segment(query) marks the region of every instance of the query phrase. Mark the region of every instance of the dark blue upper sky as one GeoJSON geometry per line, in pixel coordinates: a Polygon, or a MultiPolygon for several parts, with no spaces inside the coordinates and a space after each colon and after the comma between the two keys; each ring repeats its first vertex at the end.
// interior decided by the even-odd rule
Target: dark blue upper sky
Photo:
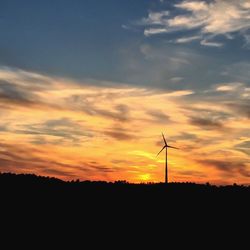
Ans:
{"type": "Polygon", "coordinates": [[[195,1],[125,0],[59,0],[48,1],[14,0],[2,0],[0,11],[0,28],[1,32],[0,47],[0,65],[45,73],[51,75],[64,76],[83,80],[90,79],[156,87],[184,89],[189,88],[205,88],[212,84],[227,82],[243,82],[249,85],[250,53],[250,40],[249,24],[250,7],[247,0],[211,1],[195,1]]]}

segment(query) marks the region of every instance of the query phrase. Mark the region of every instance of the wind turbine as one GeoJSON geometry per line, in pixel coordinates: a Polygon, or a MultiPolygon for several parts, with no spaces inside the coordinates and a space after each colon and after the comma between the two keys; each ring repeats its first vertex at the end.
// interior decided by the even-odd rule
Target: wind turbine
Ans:
{"type": "Polygon", "coordinates": [[[166,153],[165,166],[165,182],[167,185],[168,181],[168,161],[167,163],[168,158],[167,149],[169,148],[178,149],[180,149],[169,145],[168,145],[163,133],[162,134],[162,135],[164,142],[165,145],[163,147],[157,155],[157,156],[165,149],[166,149],[166,153]]]}

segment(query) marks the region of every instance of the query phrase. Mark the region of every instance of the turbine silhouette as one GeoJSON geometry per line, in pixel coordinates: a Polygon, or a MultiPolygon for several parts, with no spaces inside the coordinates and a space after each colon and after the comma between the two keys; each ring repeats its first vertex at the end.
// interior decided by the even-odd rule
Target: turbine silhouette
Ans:
{"type": "Polygon", "coordinates": [[[169,145],[168,145],[163,133],[162,134],[162,135],[164,142],[165,145],[163,147],[157,155],[157,156],[165,149],[166,149],[166,153],[165,166],[165,182],[167,185],[168,181],[168,161],[167,163],[168,157],[168,153],[167,148],[180,149],[169,145]]]}

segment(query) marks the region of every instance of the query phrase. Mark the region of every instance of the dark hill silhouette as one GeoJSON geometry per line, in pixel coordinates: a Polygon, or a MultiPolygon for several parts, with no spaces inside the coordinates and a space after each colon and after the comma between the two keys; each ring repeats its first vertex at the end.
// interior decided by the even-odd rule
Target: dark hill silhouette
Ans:
{"type": "Polygon", "coordinates": [[[152,200],[164,203],[168,203],[172,201],[181,202],[194,199],[193,201],[197,199],[205,201],[211,199],[224,199],[224,201],[228,200],[249,198],[250,192],[250,187],[236,184],[225,186],[217,186],[208,184],[182,183],[170,183],[166,185],[165,183],[132,184],[125,181],[108,182],[102,181],[81,181],[77,180],[69,181],[65,181],[52,177],[39,176],[32,174],[24,174],[0,173],[0,185],[2,196],[8,197],[29,198],[32,196],[32,199],[38,200],[42,197],[53,201],[53,196],[58,200],[74,199],[79,203],[85,203],[86,199],[92,199],[96,202],[105,199],[112,201],[114,198],[118,201],[132,201],[136,203],[141,202],[147,202],[152,200]]]}

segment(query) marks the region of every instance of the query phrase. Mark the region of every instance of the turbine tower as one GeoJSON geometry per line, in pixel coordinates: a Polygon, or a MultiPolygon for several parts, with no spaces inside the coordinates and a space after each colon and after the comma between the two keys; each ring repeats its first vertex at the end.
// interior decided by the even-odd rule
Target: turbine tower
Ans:
{"type": "Polygon", "coordinates": [[[168,153],[167,149],[169,148],[178,149],[180,149],[169,145],[168,145],[163,133],[162,134],[163,140],[165,145],[163,147],[157,155],[157,156],[165,149],[166,149],[166,153],[165,166],[165,184],[169,183],[168,182],[168,160],[167,162],[168,158],[168,153]]]}

